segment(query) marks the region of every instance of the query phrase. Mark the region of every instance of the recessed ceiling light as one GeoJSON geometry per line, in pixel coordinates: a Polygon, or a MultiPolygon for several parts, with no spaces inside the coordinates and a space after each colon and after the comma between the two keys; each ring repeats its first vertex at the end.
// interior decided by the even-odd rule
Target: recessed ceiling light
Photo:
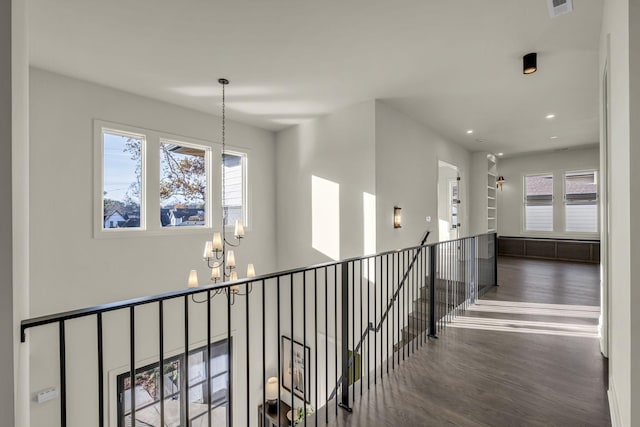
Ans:
{"type": "Polygon", "coordinates": [[[547,116],[546,114],[546,119],[551,119],[555,118],[555,114],[548,114],[547,116]]]}
{"type": "Polygon", "coordinates": [[[558,136],[552,136],[548,139],[558,139],[558,136]]]}
{"type": "Polygon", "coordinates": [[[523,56],[523,74],[526,74],[524,75],[535,73],[537,70],[537,53],[533,52],[527,54],[523,56]]]}
{"type": "Polygon", "coordinates": [[[504,155],[504,153],[500,152],[496,154],[498,155],[496,156],[500,156],[500,157],[504,155]]]}
{"type": "Polygon", "coordinates": [[[468,134],[473,134],[474,131],[471,129],[470,129],[465,132],[468,134]]]}

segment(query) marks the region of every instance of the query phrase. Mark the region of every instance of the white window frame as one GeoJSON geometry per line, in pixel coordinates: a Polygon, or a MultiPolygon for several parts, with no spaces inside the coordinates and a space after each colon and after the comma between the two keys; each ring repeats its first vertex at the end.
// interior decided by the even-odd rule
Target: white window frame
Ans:
{"type": "MultiPolygon", "coordinates": [[[[247,151],[241,151],[231,148],[233,149],[226,149],[224,153],[221,152],[221,155],[224,154],[232,155],[241,157],[242,173],[241,171],[242,185],[242,211],[241,216],[245,230],[246,231],[251,230],[251,221],[249,221],[248,196],[248,155],[247,151]]],[[[219,185],[221,205],[221,210],[224,208],[222,194],[223,189],[222,184],[222,161],[220,167],[221,186],[219,185]]],[[[234,230],[236,224],[229,224],[224,228],[227,230],[234,230]]]]}
{"type": "MultiPolygon", "coordinates": [[[[212,201],[220,196],[221,186],[213,180],[214,175],[220,176],[222,164],[215,160],[214,152],[221,153],[221,144],[213,142],[122,124],[95,119],[94,124],[94,199],[93,237],[97,239],[110,238],[130,238],[136,236],[157,236],[197,234],[206,235],[219,228],[219,213],[215,216],[214,211],[221,205],[215,206],[212,201]],[[162,227],[160,223],[160,196],[159,192],[160,168],[160,141],[175,143],[182,146],[188,146],[206,150],[205,156],[208,156],[207,167],[207,190],[205,198],[205,226],[162,227]],[[131,136],[144,139],[141,164],[141,228],[104,229],[103,202],[103,131],[125,136],[131,136]]],[[[247,196],[247,166],[248,150],[234,148],[226,153],[244,156],[243,179],[243,216],[248,219],[247,196]]]]}
{"type": "Polygon", "coordinates": [[[600,234],[600,192],[598,180],[599,170],[595,168],[591,169],[575,170],[567,170],[562,173],[562,190],[563,196],[562,205],[562,233],[576,237],[580,237],[581,236],[591,238],[598,237],[600,234]],[[594,173],[596,184],[596,201],[597,223],[597,231],[593,232],[583,231],[567,231],[566,216],[567,197],[566,190],[566,178],[567,174],[580,174],[582,173],[594,173]]]}
{"type": "MultiPolygon", "coordinates": [[[[118,366],[108,371],[108,411],[109,421],[108,425],[111,427],[117,427],[118,415],[117,411],[118,405],[118,381],[117,383],[118,376],[130,371],[130,365],[127,364],[118,366]]],[[[232,328],[230,335],[226,333],[211,335],[211,343],[213,343],[224,340],[230,337],[231,341],[229,360],[229,366],[232,376],[239,371],[240,367],[237,356],[238,352],[237,345],[239,340],[238,336],[238,332],[236,328],[232,328]]],[[[136,361],[136,366],[141,367],[158,362],[157,356],[151,356],[136,361]]],[[[240,387],[231,387],[232,402],[240,401],[244,395],[240,387]]],[[[165,355],[166,358],[174,357],[184,353],[184,346],[166,350],[165,355]]],[[[199,349],[198,348],[207,346],[207,339],[194,342],[189,344],[189,352],[199,349]]]]}
{"type": "Polygon", "coordinates": [[[554,235],[555,231],[555,215],[556,211],[555,206],[555,198],[554,196],[555,192],[556,178],[554,172],[538,172],[534,173],[526,173],[522,175],[522,197],[521,220],[521,235],[538,236],[547,236],[554,235]],[[552,231],[536,230],[531,230],[527,229],[526,224],[527,191],[526,188],[526,178],[536,176],[552,176],[552,182],[551,202],[552,212],[552,231]]]}
{"type": "MultiPolygon", "coordinates": [[[[191,142],[187,142],[182,138],[171,138],[159,137],[158,152],[160,156],[160,144],[170,144],[192,149],[203,150],[205,153],[205,175],[207,184],[205,194],[205,225],[203,226],[164,227],[160,224],[160,229],[164,231],[181,229],[188,230],[196,230],[207,229],[210,231],[212,228],[212,211],[213,207],[212,198],[212,188],[213,184],[212,175],[212,149],[210,145],[199,144],[191,142]]],[[[160,198],[160,187],[158,183],[158,191],[157,193],[158,201],[160,198]]],[[[159,168],[158,181],[159,184],[161,170],[159,168]]],[[[160,161],[157,166],[160,168],[160,161]]],[[[161,210],[157,213],[160,214],[161,210]]]]}
{"type": "Polygon", "coordinates": [[[98,126],[96,121],[96,126],[94,126],[94,135],[97,145],[94,154],[94,235],[113,235],[137,233],[144,232],[146,228],[146,173],[147,167],[146,162],[147,142],[147,136],[137,129],[128,126],[103,123],[98,126]],[[109,134],[139,139],[142,141],[141,148],[141,171],[140,206],[140,227],[127,229],[128,228],[104,228],[104,135],[109,134]]]}

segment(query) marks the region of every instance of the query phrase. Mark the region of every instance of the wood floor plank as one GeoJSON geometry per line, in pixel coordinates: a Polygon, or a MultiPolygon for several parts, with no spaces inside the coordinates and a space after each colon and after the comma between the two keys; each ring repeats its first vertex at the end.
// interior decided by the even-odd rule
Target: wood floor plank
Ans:
{"type": "Polygon", "coordinates": [[[536,329],[552,332],[556,330],[569,331],[597,325],[595,317],[573,317],[577,305],[588,311],[599,305],[599,277],[598,266],[583,264],[504,257],[499,260],[499,287],[488,292],[483,298],[487,302],[482,312],[468,311],[460,321],[461,327],[445,328],[438,340],[431,340],[363,396],[355,399],[352,414],[342,411],[328,425],[351,426],[586,426],[602,427],[610,425],[605,385],[605,369],[597,338],[567,335],[552,335],[536,333],[536,329]],[[497,304],[495,313],[491,312],[490,301],[509,301],[523,303],[552,304],[553,315],[526,312],[527,305],[519,304],[520,310],[509,313],[509,304],[497,304]],[[508,331],[465,328],[464,324],[509,324],[510,319],[516,321],[508,331]],[[519,325],[535,331],[525,333],[519,325]],[[547,327],[544,323],[553,323],[554,327],[547,327]]]}

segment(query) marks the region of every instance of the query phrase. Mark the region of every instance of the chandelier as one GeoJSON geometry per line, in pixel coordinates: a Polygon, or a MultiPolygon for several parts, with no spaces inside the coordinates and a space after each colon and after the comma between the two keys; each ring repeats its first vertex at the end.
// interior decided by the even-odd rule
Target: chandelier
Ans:
{"type": "MultiPolygon", "coordinates": [[[[211,272],[210,278],[213,283],[238,280],[238,276],[234,251],[226,247],[238,247],[244,237],[244,225],[241,219],[236,220],[232,242],[227,239],[226,226],[228,213],[224,205],[226,198],[226,188],[225,181],[226,177],[225,164],[226,134],[225,87],[230,82],[224,78],[218,80],[222,87],[222,144],[221,157],[222,179],[222,198],[221,203],[222,217],[221,231],[215,231],[211,240],[205,242],[203,258],[211,272]]],[[[212,297],[220,293],[227,291],[233,305],[236,295],[247,296],[252,290],[251,282],[247,287],[246,292],[242,293],[239,285],[232,285],[227,288],[214,291],[212,297]]],[[[197,270],[191,270],[188,282],[188,287],[193,288],[198,286],[197,270]]],[[[255,277],[254,264],[248,263],[246,275],[248,278],[255,277]]],[[[206,300],[200,301],[194,299],[194,302],[206,302],[206,300]]]]}

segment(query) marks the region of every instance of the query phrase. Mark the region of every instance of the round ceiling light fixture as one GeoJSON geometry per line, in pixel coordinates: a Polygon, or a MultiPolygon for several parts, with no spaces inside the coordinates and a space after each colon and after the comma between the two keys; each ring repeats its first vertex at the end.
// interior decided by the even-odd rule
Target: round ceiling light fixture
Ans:
{"type": "Polygon", "coordinates": [[[527,54],[523,56],[523,74],[526,74],[524,75],[535,73],[537,70],[537,54],[536,52],[532,52],[527,54]]]}

